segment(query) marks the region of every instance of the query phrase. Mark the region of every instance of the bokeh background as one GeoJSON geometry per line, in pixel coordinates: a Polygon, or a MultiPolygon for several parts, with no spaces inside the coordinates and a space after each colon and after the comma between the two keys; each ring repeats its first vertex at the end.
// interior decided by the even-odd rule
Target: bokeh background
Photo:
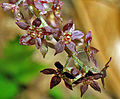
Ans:
{"type": "MultiPolygon", "coordinates": [[[[16,26],[15,21],[11,12],[11,11],[4,12],[0,7],[0,99],[81,99],[80,96],[80,91],[79,86],[74,89],[74,91],[71,91],[64,87],[63,81],[59,86],[58,86],[51,90],[49,88],[49,84],[51,77],[52,76],[46,76],[39,73],[39,71],[47,67],[53,67],[54,62],[59,60],[62,64],[64,64],[66,59],[65,55],[66,55],[64,52],[56,56],[54,56],[54,51],[53,49],[49,49],[49,51],[45,59],[43,59],[39,51],[33,46],[29,47],[25,46],[20,46],[19,43],[19,39],[21,34],[26,33],[20,29],[16,26]]],[[[64,22],[66,22],[71,18],[73,18],[74,22],[76,25],[76,29],[80,29],[82,31],[86,33],[90,30],[91,30],[93,34],[93,38],[92,45],[99,49],[100,50],[99,54],[96,55],[96,57],[100,66],[100,68],[102,68],[111,55],[112,56],[112,60],[110,64],[110,67],[107,72],[107,77],[105,80],[105,89],[102,88],[102,93],[95,92],[93,89],[89,88],[85,95],[84,94],[83,99],[120,99],[120,62],[119,64],[120,58],[120,0],[61,0],[65,3],[64,4],[62,12],[63,12],[64,22]]],[[[100,82],[101,88],[102,86],[100,82]]]]}

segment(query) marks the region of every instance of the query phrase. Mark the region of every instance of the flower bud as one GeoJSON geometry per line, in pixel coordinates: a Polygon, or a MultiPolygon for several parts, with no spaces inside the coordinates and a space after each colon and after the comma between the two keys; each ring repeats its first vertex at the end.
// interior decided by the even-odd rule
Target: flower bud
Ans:
{"type": "Polygon", "coordinates": [[[39,27],[41,25],[41,21],[40,18],[36,18],[33,22],[32,25],[37,26],[35,27],[39,27]]]}

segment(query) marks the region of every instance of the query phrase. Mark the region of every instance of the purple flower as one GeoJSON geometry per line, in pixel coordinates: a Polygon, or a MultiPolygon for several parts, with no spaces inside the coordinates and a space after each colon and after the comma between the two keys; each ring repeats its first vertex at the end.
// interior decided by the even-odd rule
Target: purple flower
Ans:
{"type": "Polygon", "coordinates": [[[92,35],[90,30],[87,35],[85,37],[85,42],[86,44],[85,49],[84,49],[87,55],[89,62],[91,58],[92,62],[96,65],[94,66],[97,66],[97,62],[93,55],[99,52],[99,50],[95,48],[90,46],[90,44],[92,40],[92,35]]]}
{"type": "Polygon", "coordinates": [[[22,17],[20,13],[19,6],[15,5],[12,1],[9,3],[2,3],[1,6],[5,11],[9,10],[13,10],[12,11],[14,14],[14,16],[16,20],[20,20],[22,17]]]}
{"type": "Polygon", "coordinates": [[[36,18],[32,23],[32,25],[29,25],[29,24],[17,21],[16,23],[21,29],[26,30],[27,30],[27,33],[21,37],[19,41],[20,45],[30,45],[28,46],[33,45],[35,45],[38,50],[39,48],[42,54],[44,58],[48,50],[47,41],[46,42],[45,37],[53,33],[51,32],[49,27],[44,27],[40,28],[41,22],[40,18],[36,18]]]}
{"type": "Polygon", "coordinates": [[[60,2],[60,0],[54,0],[52,7],[52,11],[55,17],[56,24],[56,28],[58,24],[63,21],[61,12],[60,11],[63,5],[63,2],[60,2]]]}
{"type": "Polygon", "coordinates": [[[51,3],[55,0],[34,0],[34,6],[41,11],[41,14],[43,14],[47,13],[47,8],[49,8],[48,3],[51,3]]]}
{"type": "Polygon", "coordinates": [[[63,31],[59,32],[61,33],[60,38],[60,40],[56,43],[55,48],[56,52],[55,55],[64,51],[65,47],[65,46],[73,53],[77,53],[76,50],[76,46],[74,42],[74,40],[81,40],[81,39],[84,35],[84,33],[78,30],[75,30],[75,28],[72,20],[69,20],[67,24],[63,27],[63,31]]]}
{"type": "Polygon", "coordinates": [[[70,89],[71,91],[72,89],[72,87],[70,79],[74,79],[74,75],[73,77],[70,73],[66,72],[63,71],[63,65],[61,63],[57,62],[56,61],[55,65],[57,68],[57,70],[50,68],[45,69],[39,72],[42,72],[44,74],[54,74],[54,75],[51,80],[50,85],[50,89],[51,89],[57,85],[61,82],[61,80],[62,78],[64,82],[66,87],[70,89]]]}

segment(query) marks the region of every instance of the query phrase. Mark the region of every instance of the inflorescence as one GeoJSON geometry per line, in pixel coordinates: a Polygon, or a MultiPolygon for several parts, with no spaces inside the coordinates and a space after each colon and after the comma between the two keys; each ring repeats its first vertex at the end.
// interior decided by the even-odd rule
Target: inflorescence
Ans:
{"type": "Polygon", "coordinates": [[[78,56],[78,52],[76,48],[78,46],[82,46],[84,52],[86,53],[88,61],[92,61],[95,65],[97,68],[97,62],[94,56],[97,52],[98,54],[99,50],[91,46],[92,36],[91,30],[86,34],[83,32],[79,30],[75,30],[75,24],[74,24],[72,19],[70,19],[63,27],[63,20],[61,11],[63,4],[64,3],[59,0],[8,0],[8,2],[5,2],[0,4],[4,11],[9,10],[10,10],[14,13],[14,17],[16,21],[17,26],[23,30],[27,32],[20,38],[19,43],[21,45],[29,45],[27,46],[35,45],[37,49],[39,49],[44,58],[45,58],[46,55],[48,51],[48,47],[55,49],[55,54],[53,55],[56,55],[64,51],[68,54],[68,59],[72,58],[77,66],[70,68],[67,66],[68,62],[68,60],[66,60],[66,64],[63,66],[60,62],[56,62],[55,65],[57,69],[48,68],[41,71],[40,72],[44,74],[50,75],[54,75],[51,80],[50,85],[50,89],[51,89],[57,85],[63,80],[65,84],[65,86],[71,90],[73,90],[73,87],[77,86],[79,84],[80,86],[81,96],[82,98],[83,94],[87,91],[89,85],[95,90],[99,92],[101,92],[101,90],[96,80],[101,79],[104,88],[104,79],[106,76],[106,71],[109,66],[109,62],[111,61],[111,56],[109,60],[105,65],[104,68],[100,71],[95,70],[91,67],[86,66],[79,58],[78,56]],[[53,38],[56,43],[52,42],[53,38]]]}

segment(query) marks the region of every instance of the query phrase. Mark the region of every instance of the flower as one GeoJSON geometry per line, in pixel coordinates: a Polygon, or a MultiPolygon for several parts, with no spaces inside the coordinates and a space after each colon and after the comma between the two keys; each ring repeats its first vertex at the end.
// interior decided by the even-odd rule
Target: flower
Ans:
{"type": "Polygon", "coordinates": [[[60,2],[60,0],[54,0],[52,7],[52,11],[55,17],[56,25],[56,27],[58,23],[59,25],[60,21],[62,22],[63,21],[61,12],[60,11],[63,5],[63,2],[60,2]]]}
{"type": "Polygon", "coordinates": [[[64,82],[66,87],[70,89],[71,91],[72,89],[71,81],[68,79],[74,79],[74,75],[73,77],[70,73],[66,72],[63,71],[63,65],[61,63],[57,62],[56,61],[55,65],[57,68],[57,70],[50,68],[45,69],[39,72],[42,72],[44,74],[54,74],[54,75],[51,80],[50,85],[50,89],[51,89],[57,85],[61,82],[61,80],[62,78],[64,82]]]}
{"type": "Polygon", "coordinates": [[[75,84],[77,84],[75,85],[82,83],[81,87],[80,85],[81,96],[81,98],[86,91],[87,91],[88,87],[89,84],[94,90],[95,90],[99,92],[101,92],[101,90],[97,82],[93,80],[96,80],[101,79],[102,80],[103,88],[104,86],[104,79],[106,76],[106,71],[109,66],[110,65],[108,65],[111,60],[111,56],[109,60],[105,65],[105,67],[99,72],[101,73],[94,73],[90,71],[89,71],[85,74],[86,75],[79,78],[79,79],[72,83],[75,84]]]}
{"type": "Polygon", "coordinates": [[[85,42],[86,44],[85,49],[84,49],[87,55],[89,62],[91,58],[92,61],[95,65],[97,68],[97,62],[93,55],[99,52],[99,50],[91,46],[90,45],[90,44],[92,40],[92,35],[90,30],[87,35],[85,37],[85,42]]]}
{"type": "Polygon", "coordinates": [[[100,78],[98,77],[102,77],[102,75],[100,74],[94,74],[90,71],[87,72],[89,73],[84,74],[86,75],[82,77],[77,80],[78,81],[73,82],[73,84],[77,84],[76,85],[80,83],[82,83],[81,87],[80,85],[81,94],[81,98],[86,91],[87,91],[88,87],[89,84],[94,90],[101,92],[101,90],[97,82],[93,80],[100,78]]]}
{"type": "Polygon", "coordinates": [[[51,34],[53,33],[51,32],[49,27],[41,27],[40,29],[41,23],[41,22],[40,18],[36,18],[32,23],[32,25],[30,25],[26,23],[17,21],[16,23],[21,29],[26,30],[27,30],[27,33],[21,37],[19,41],[20,45],[30,45],[28,46],[36,44],[35,45],[38,50],[39,48],[42,54],[44,58],[48,50],[48,48],[46,39],[46,35],[47,36],[51,34]]]}
{"type": "Polygon", "coordinates": [[[14,16],[16,20],[20,20],[22,17],[20,13],[19,6],[15,4],[17,1],[18,0],[9,0],[9,3],[2,3],[1,6],[5,11],[9,10],[13,10],[12,11],[14,14],[14,16]]]}
{"type": "Polygon", "coordinates": [[[64,24],[63,30],[58,33],[60,33],[62,34],[57,36],[60,36],[60,40],[56,43],[55,48],[56,52],[55,55],[58,53],[64,52],[62,51],[65,49],[65,45],[71,52],[76,54],[77,53],[76,50],[76,46],[74,42],[74,40],[81,40],[81,39],[84,35],[84,33],[78,30],[75,30],[75,25],[74,25],[72,20],[69,20],[67,24],[65,26],[64,24]]]}
{"type": "Polygon", "coordinates": [[[48,7],[49,8],[48,4],[53,2],[55,0],[34,0],[34,6],[41,11],[41,14],[46,14],[47,12],[48,7]]]}

